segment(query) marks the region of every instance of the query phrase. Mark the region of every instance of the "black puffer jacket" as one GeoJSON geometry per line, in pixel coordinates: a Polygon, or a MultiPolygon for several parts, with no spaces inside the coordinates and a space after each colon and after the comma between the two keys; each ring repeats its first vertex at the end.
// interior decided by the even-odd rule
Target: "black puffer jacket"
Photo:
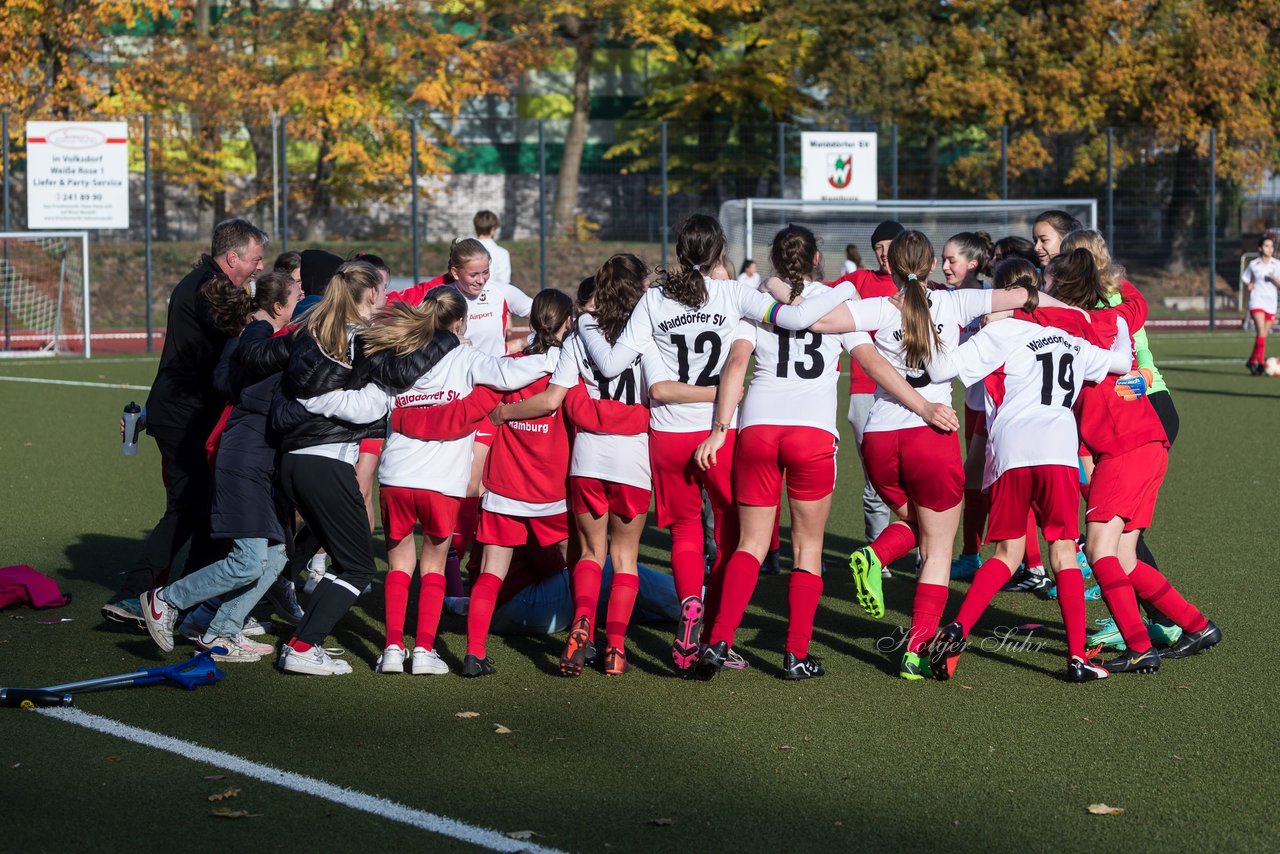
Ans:
{"type": "Polygon", "coordinates": [[[358,355],[352,366],[341,364],[325,353],[304,330],[295,336],[284,380],[272,408],[271,416],[273,427],[283,435],[283,451],[289,451],[325,444],[357,441],[385,437],[385,418],[365,426],[313,415],[296,402],[341,389],[355,390],[373,383],[393,394],[407,389],[461,342],[450,332],[439,332],[425,348],[405,356],[396,356],[386,351],[364,358],[358,337],[353,346],[358,355]]]}
{"type": "Polygon", "coordinates": [[[292,341],[292,335],[275,336],[275,328],[266,320],[258,320],[249,324],[239,336],[228,341],[218,364],[213,373],[213,383],[216,391],[233,404],[239,403],[242,389],[284,370],[288,364],[292,341]]]}

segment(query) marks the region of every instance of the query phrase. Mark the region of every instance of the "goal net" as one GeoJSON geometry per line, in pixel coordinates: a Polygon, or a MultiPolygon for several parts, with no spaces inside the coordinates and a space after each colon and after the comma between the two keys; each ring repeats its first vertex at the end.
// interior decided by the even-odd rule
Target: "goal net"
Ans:
{"type": "Polygon", "coordinates": [[[88,251],[87,232],[19,232],[0,234],[0,275],[2,326],[0,330],[0,356],[32,356],[66,354],[90,355],[88,251]]]}
{"type": "Polygon", "coordinates": [[[986,231],[994,241],[1009,236],[1022,236],[1030,241],[1035,217],[1049,209],[1065,210],[1089,228],[1096,228],[1097,202],[1091,199],[1050,199],[978,201],[916,201],[906,200],[859,202],[807,201],[784,199],[747,198],[730,200],[721,205],[719,217],[726,233],[730,259],[739,272],[747,258],[755,260],[762,275],[768,276],[771,266],[768,260],[770,244],[776,232],[789,224],[805,225],[817,236],[823,257],[823,278],[830,280],[840,276],[847,244],[853,244],[861,255],[863,268],[875,268],[876,263],[871,251],[871,236],[878,223],[889,219],[927,235],[939,256],[939,269],[934,278],[940,279],[941,252],[947,239],[961,231],[986,231]]]}

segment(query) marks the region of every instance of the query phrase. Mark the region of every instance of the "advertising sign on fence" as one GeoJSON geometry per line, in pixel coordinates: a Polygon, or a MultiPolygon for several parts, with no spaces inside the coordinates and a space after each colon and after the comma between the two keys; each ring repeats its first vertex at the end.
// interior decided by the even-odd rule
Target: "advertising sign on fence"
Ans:
{"type": "Polygon", "coordinates": [[[128,126],[126,122],[28,122],[27,129],[28,228],[33,229],[116,229],[129,227],[128,168],[128,126]]]}
{"type": "Polygon", "coordinates": [[[801,136],[802,166],[802,199],[807,200],[839,200],[868,201],[877,199],[877,134],[873,132],[803,132],[801,136]]]}

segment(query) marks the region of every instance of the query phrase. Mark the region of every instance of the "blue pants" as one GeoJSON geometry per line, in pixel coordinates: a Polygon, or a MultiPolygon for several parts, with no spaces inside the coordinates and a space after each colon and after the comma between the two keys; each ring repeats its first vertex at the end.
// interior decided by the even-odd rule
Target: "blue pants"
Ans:
{"type": "MultiPolygon", "coordinates": [[[[523,588],[510,600],[494,611],[490,632],[497,634],[514,635],[552,634],[567,629],[571,623],[575,608],[569,569],[523,588]]],[[[673,579],[670,575],[639,566],[639,590],[631,623],[674,623],[680,611],[673,579]]],[[[600,601],[602,612],[608,601],[613,574],[611,563],[607,558],[603,568],[600,601]]]]}
{"type": "Polygon", "coordinates": [[[284,568],[286,561],[284,544],[271,545],[265,538],[236,539],[229,554],[222,560],[186,575],[164,588],[164,598],[180,610],[186,610],[215,597],[222,597],[216,614],[210,622],[209,630],[219,636],[232,637],[240,632],[250,611],[260,600],[284,568]]]}

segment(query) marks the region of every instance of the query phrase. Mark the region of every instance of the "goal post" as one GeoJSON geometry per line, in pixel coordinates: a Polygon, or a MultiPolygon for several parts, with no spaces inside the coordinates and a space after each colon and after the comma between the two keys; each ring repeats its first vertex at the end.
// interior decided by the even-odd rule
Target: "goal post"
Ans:
{"type": "Polygon", "coordinates": [[[89,257],[89,235],[87,231],[29,231],[25,232],[0,232],[0,272],[2,327],[0,331],[0,357],[24,357],[75,354],[91,357],[91,311],[89,257]]]}
{"type": "Polygon", "coordinates": [[[823,276],[829,280],[839,276],[847,244],[855,245],[863,258],[863,267],[874,267],[870,239],[878,223],[889,219],[926,234],[940,257],[945,240],[962,231],[985,231],[995,240],[1016,235],[1030,240],[1034,219],[1045,210],[1064,210],[1090,228],[1097,228],[1097,201],[1093,199],[954,200],[813,201],[769,198],[747,198],[728,200],[720,206],[719,217],[726,234],[729,256],[738,272],[747,258],[756,261],[763,274],[768,268],[769,246],[776,232],[789,224],[804,225],[816,234],[823,257],[823,276]]]}

